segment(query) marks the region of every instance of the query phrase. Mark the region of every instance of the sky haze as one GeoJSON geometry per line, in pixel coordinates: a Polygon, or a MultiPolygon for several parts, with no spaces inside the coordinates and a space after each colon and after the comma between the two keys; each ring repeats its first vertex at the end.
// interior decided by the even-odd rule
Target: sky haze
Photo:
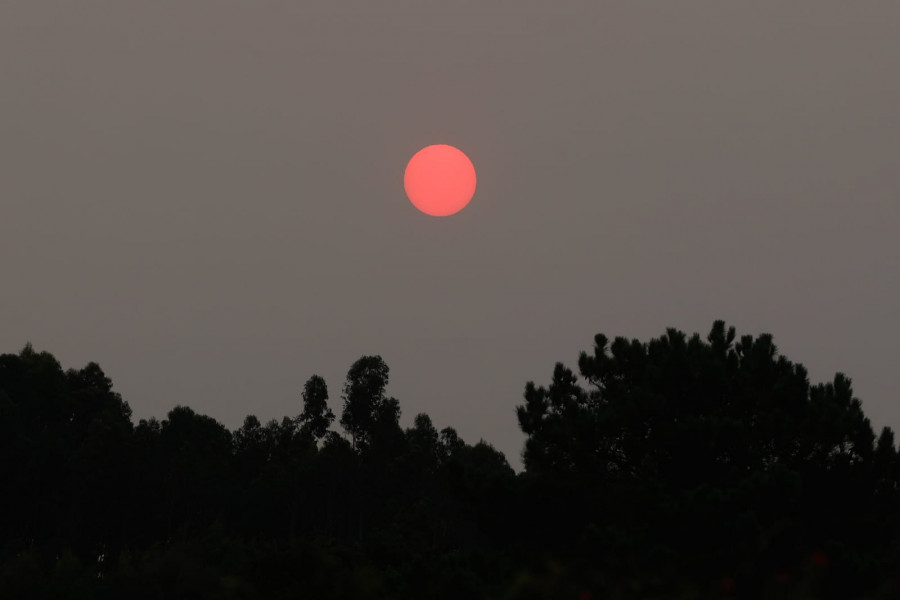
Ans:
{"type": "Polygon", "coordinates": [[[704,335],[719,317],[743,334],[770,332],[782,353],[808,367],[813,383],[845,371],[874,426],[899,428],[900,244],[900,3],[836,1],[722,3],[696,0],[680,2],[211,2],[145,3],[9,0],[0,7],[0,352],[17,352],[29,341],[71,368],[98,361],[139,418],[162,417],[180,403],[237,428],[248,413],[265,420],[299,414],[302,385],[314,372],[326,378],[336,414],[346,370],[363,354],[381,354],[392,370],[388,393],[400,399],[404,427],[420,412],[428,412],[438,428],[453,425],[467,442],[488,439],[519,469],[523,441],[514,412],[528,379],[547,384],[556,360],[573,367],[598,332],[649,340],[670,326],[704,335]],[[458,215],[434,219],[415,210],[403,193],[403,170],[411,155],[428,144],[456,145],[473,160],[479,179],[474,199],[458,215]]]}

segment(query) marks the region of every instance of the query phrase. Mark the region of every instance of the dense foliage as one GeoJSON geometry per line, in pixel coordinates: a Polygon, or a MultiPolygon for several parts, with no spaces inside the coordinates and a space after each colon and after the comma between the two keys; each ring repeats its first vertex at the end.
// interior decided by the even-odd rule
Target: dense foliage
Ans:
{"type": "Polygon", "coordinates": [[[341,433],[335,430],[326,381],[314,374],[298,396],[298,415],[264,423],[250,415],[236,431],[180,405],[164,418],[132,422],[130,409],[97,364],[65,371],[51,354],[30,348],[0,357],[0,597],[83,598],[552,599],[785,597],[806,598],[892,597],[900,593],[900,460],[889,427],[876,437],[846,377],[838,373],[830,383],[811,385],[803,367],[779,355],[769,335],[737,337],[717,321],[706,340],[671,329],[649,343],[597,335],[593,351],[580,355],[577,374],[558,363],[548,388],[527,383],[523,404],[514,409],[526,438],[523,473],[517,475],[490,443],[465,444],[451,427],[438,431],[426,414],[417,415],[410,429],[400,427],[400,402],[386,395],[390,369],[379,356],[364,356],[351,366],[342,390],[341,433]]]}

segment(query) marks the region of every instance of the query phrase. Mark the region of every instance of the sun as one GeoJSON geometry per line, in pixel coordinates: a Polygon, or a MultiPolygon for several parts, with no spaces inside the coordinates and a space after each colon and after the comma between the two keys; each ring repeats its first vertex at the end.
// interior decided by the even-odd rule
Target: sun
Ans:
{"type": "Polygon", "coordinates": [[[427,146],[419,151],[412,157],[407,165],[404,176],[404,187],[407,195],[414,206],[423,213],[440,217],[452,215],[463,209],[473,197],[476,186],[476,173],[471,160],[460,150],[452,146],[440,144],[427,146]]]}

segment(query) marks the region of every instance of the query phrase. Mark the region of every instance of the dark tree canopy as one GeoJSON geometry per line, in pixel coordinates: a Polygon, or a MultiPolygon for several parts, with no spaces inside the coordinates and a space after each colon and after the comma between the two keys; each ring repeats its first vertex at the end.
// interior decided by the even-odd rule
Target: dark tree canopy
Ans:
{"type": "Polygon", "coordinates": [[[351,436],[354,446],[361,450],[367,449],[378,439],[384,439],[399,431],[400,406],[398,400],[384,396],[389,379],[389,368],[380,356],[363,356],[353,364],[348,372],[344,388],[344,407],[340,423],[351,436]]]}
{"type": "Polygon", "coordinates": [[[303,401],[303,410],[299,418],[302,427],[306,429],[318,440],[324,437],[335,418],[333,413],[327,405],[328,395],[327,385],[324,379],[317,375],[313,375],[305,384],[302,395],[303,401]]]}
{"type": "Polygon", "coordinates": [[[779,355],[770,335],[744,336],[735,343],[735,330],[718,320],[704,342],[697,333],[691,337],[672,329],[648,343],[617,337],[610,346],[605,335],[596,335],[593,353],[581,353],[578,372],[588,386],[582,388],[574,372],[557,363],[549,388],[527,385],[524,404],[516,409],[521,427],[528,437],[524,457],[529,470],[549,469],[624,477],[662,477],[671,483],[688,484],[711,480],[720,481],[777,465],[824,469],[870,459],[875,438],[845,375],[837,374],[832,383],[810,386],[805,368],[779,355]]]}
{"type": "Polygon", "coordinates": [[[3,598],[351,598],[390,600],[479,598],[483,600],[665,598],[890,598],[900,592],[900,460],[891,428],[875,434],[844,374],[824,384],[810,384],[805,368],[778,354],[771,335],[741,336],[718,320],[705,338],[671,329],[647,342],[596,335],[592,351],[580,353],[577,373],[558,363],[546,388],[529,382],[515,412],[525,438],[525,471],[517,474],[489,441],[467,444],[451,426],[438,429],[426,413],[417,414],[408,428],[400,428],[400,401],[386,394],[390,369],[379,356],[363,356],[350,367],[343,389],[342,434],[334,430],[326,382],[315,374],[304,385],[300,415],[262,422],[252,414],[234,431],[186,406],[176,406],[162,419],[131,420],[131,411],[97,363],[65,371],[51,354],[26,346],[20,353],[0,355],[0,591],[3,598]]]}
{"type": "Polygon", "coordinates": [[[563,489],[571,489],[566,517],[558,520],[556,527],[572,526],[573,514],[593,532],[594,544],[628,553],[638,562],[653,563],[652,548],[665,549],[683,557],[685,569],[735,569],[735,565],[768,563],[786,569],[801,556],[829,546],[848,563],[859,560],[849,552],[870,553],[890,562],[886,546],[862,546],[882,537],[866,513],[897,493],[896,484],[885,481],[888,470],[896,475],[897,456],[891,429],[883,428],[878,443],[846,376],[838,373],[830,383],[810,385],[805,368],[778,354],[771,335],[736,337],[735,330],[717,320],[705,340],[672,329],[647,343],[597,334],[593,351],[579,355],[578,374],[557,363],[549,387],[526,384],[523,404],[517,407],[518,423],[527,437],[523,455],[528,473],[563,489]],[[618,507],[618,523],[603,524],[591,507],[618,507]],[[838,529],[836,522],[855,523],[838,529]]]}

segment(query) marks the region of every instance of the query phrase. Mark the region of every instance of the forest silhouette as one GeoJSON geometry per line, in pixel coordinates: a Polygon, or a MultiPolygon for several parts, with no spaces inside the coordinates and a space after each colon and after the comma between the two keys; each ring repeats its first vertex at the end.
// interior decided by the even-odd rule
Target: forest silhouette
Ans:
{"type": "Polygon", "coordinates": [[[751,598],[891,598],[900,596],[900,460],[890,427],[876,436],[847,377],[839,373],[829,383],[811,384],[806,370],[778,353],[771,335],[741,336],[717,320],[706,338],[672,329],[647,342],[595,335],[593,350],[580,353],[576,372],[558,362],[546,387],[527,382],[520,404],[509,408],[526,437],[521,474],[489,442],[465,443],[451,426],[438,430],[426,414],[417,414],[410,429],[400,426],[401,402],[387,394],[390,370],[380,356],[363,356],[350,367],[340,395],[340,415],[333,414],[326,380],[314,374],[298,392],[297,415],[263,423],[251,414],[235,432],[184,405],[173,408],[164,419],[132,421],[131,410],[97,363],[66,371],[51,354],[26,348],[0,357],[0,598],[476,599],[751,598]]]}

